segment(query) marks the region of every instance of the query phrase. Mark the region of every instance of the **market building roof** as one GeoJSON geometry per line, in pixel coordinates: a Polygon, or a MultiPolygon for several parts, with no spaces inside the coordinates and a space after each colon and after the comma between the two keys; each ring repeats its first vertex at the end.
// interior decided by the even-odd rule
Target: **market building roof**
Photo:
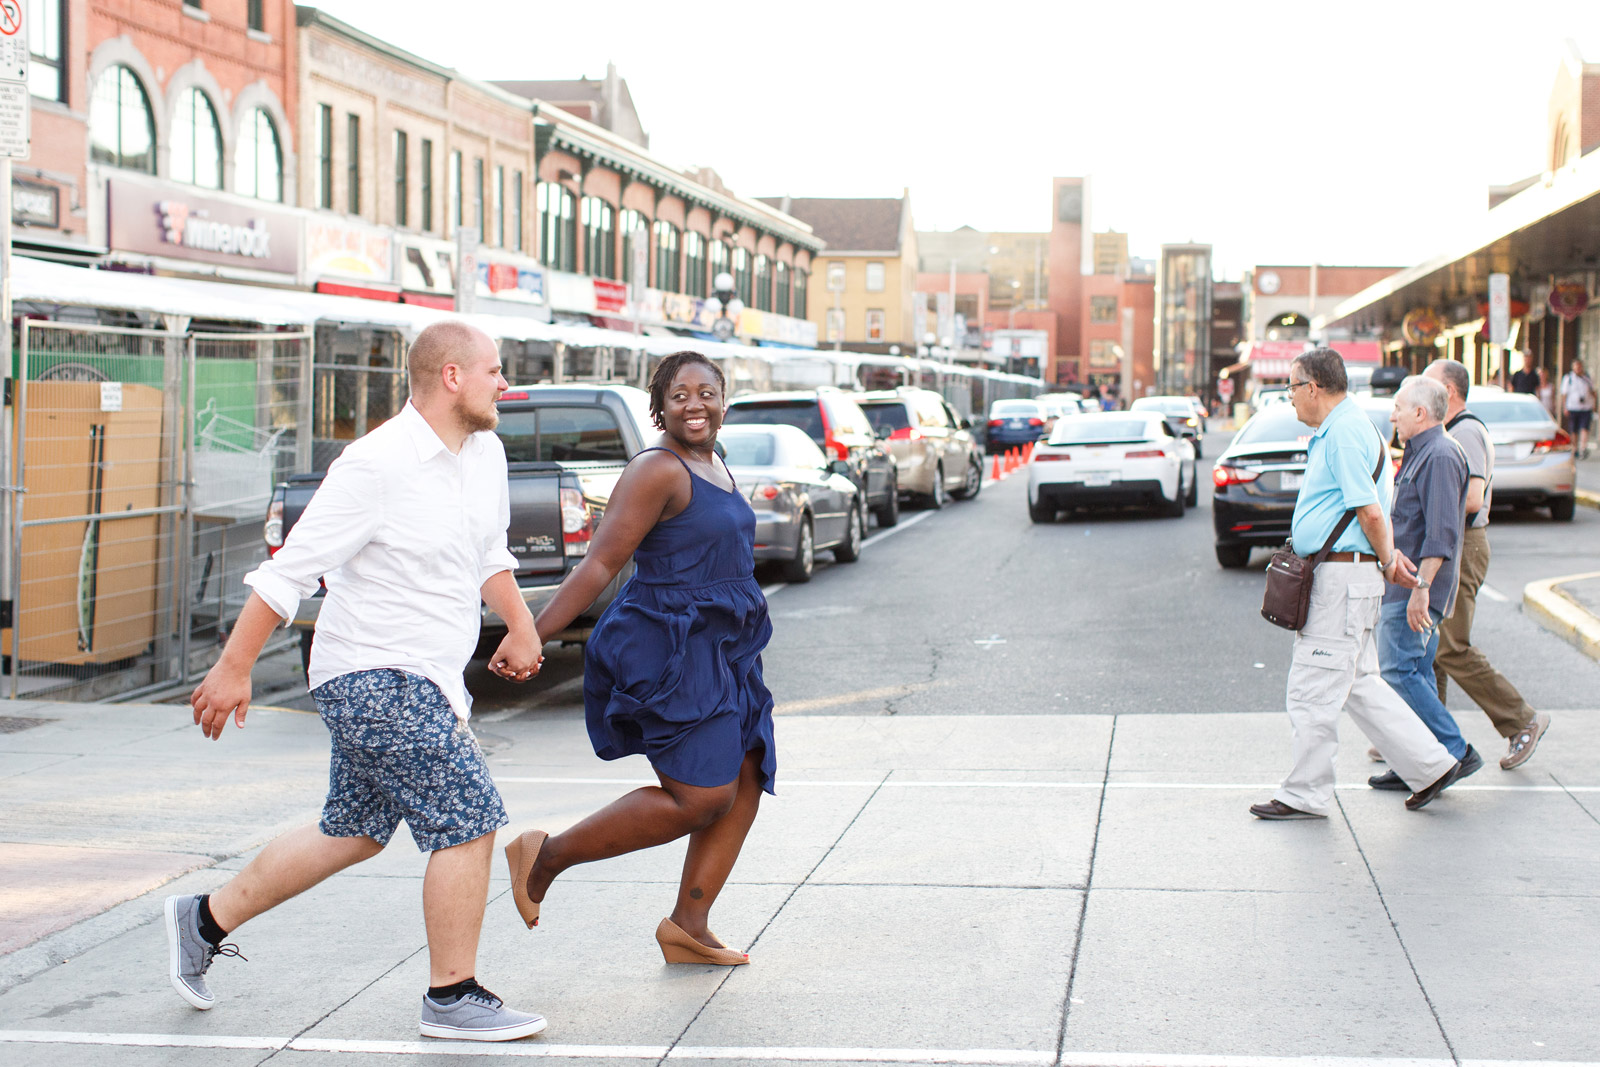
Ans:
{"type": "Polygon", "coordinates": [[[908,196],[897,198],[796,198],[786,197],[757,197],[761,202],[810,225],[815,235],[825,242],[830,253],[850,252],[899,253],[902,245],[904,212],[909,209],[908,196]]]}

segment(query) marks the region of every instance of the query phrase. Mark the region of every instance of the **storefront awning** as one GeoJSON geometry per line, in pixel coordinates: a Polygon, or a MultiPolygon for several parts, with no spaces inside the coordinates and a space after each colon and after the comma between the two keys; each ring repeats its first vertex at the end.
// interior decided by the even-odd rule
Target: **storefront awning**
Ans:
{"type": "Polygon", "coordinates": [[[1279,341],[1254,342],[1247,348],[1242,361],[1249,369],[1255,381],[1287,379],[1291,360],[1309,347],[1304,341],[1285,342],[1279,341]]]}

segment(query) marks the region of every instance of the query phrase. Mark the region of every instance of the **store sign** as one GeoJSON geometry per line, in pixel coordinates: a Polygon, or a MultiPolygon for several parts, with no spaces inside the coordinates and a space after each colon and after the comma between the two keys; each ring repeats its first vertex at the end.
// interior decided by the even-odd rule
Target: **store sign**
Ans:
{"type": "Polygon", "coordinates": [[[385,233],[332,220],[318,218],[306,221],[305,230],[307,276],[313,279],[332,276],[368,281],[390,282],[392,278],[393,239],[385,233]]]}
{"type": "Polygon", "coordinates": [[[114,179],[107,181],[110,247],[114,250],[290,274],[296,273],[299,265],[300,220],[289,212],[201,195],[187,187],[174,185],[154,186],[114,179]]]}
{"type": "Polygon", "coordinates": [[[540,267],[499,261],[480,261],[478,267],[478,295],[491,299],[542,305],[547,303],[545,273],[540,267]]]}
{"type": "Polygon", "coordinates": [[[456,273],[455,258],[455,245],[451,242],[436,239],[403,237],[397,239],[398,249],[395,280],[405,291],[427,293],[437,295],[450,295],[454,293],[456,273]]]}
{"type": "Polygon", "coordinates": [[[593,282],[593,286],[595,310],[601,312],[623,312],[627,304],[627,286],[620,282],[595,278],[593,282]]]}
{"type": "Polygon", "coordinates": [[[19,225],[59,228],[59,211],[60,191],[58,187],[25,181],[14,181],[12,187],[12,221],[19,225]]]}
{"type": "Polygon", "coordinates": [[[1430,307],[1419,307],[1408,312],[1402,321],[1402,334],[1408,345],[1423,346],[1431,345],[1443,329],[1442,318],[1430,307]]]}
{"type": "Polygon", "coordinates": [[[1589,301],[1587,290],[1581,281],[1567,280],[1555,283],[1550,290],[1548,298],[1548,305],[1551,311],[1566,322],[1575,321],[1587,308],[1589,301]]]}

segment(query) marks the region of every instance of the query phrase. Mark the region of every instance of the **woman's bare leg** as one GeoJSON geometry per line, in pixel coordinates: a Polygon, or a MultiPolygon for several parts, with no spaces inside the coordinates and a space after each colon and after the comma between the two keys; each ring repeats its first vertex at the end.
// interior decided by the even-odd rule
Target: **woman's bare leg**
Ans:
{"type": "Polygon", "coordinates": [[[675,909],[671,916],[673,922],[692,937],[708,946],[725,947],[707,927],[709,912],[731,872],[757,813],[762,793],[760,767],[762,752],[746,753],[737,784],[737,793],[731,807],[715,822],[691,834],[675,909]]]}

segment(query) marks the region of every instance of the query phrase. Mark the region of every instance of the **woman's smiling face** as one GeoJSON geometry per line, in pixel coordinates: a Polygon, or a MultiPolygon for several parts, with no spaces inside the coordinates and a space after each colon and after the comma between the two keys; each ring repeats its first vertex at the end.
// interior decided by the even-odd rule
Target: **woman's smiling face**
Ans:
{"type": "Polygon", "coordinates": [[[725,405],[721,387],[711,368],[701,363],[688,363],[677,373],[667,391],[662,411],[663,426],[666,432],[685,444],[701,448],[710,448],[723,421],[725,405]]]}

